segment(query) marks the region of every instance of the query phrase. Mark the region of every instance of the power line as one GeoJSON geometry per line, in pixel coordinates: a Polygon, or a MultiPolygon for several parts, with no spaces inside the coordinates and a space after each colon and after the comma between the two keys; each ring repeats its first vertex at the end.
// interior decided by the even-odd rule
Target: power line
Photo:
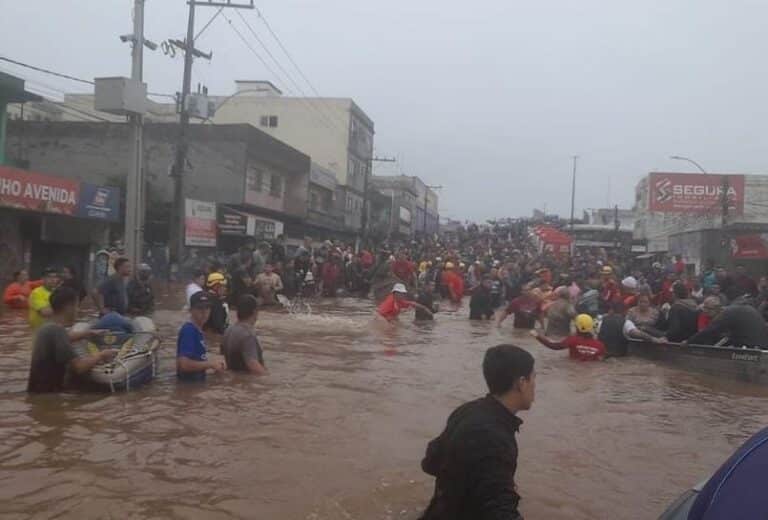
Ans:
{"type": "MultiPolygon", "coordinates": [[[[281,76],[276,73],[263,57],[253,47],[233,23],[231,19],[225,15],[224,16],[230,26],[241,40],[248,48],[260,61],[273,77],[278,78],[284,89],[290,94],[295,96],[307,105],[311,109],[317,110],[305,97],[297,96],[284,81],[281,76]]],[[[331,130],[338,130],[337,128],[333,128],[328,122],[322,119],[317,120],[331,130]]]]}
{"type": "MultiPolygon", "coordinates": [[[[57,72],[47,69],[25,63],[2,56],[0,56],[0,61],[4,61],[15,65],[58,77],[72,81],[78,82],[94,86],[96,82],[57,72]]],[[[148,92],[146,95],[156,97],[166,97],[175,99],[175,96],[168,94],[156,93],[148,92]]]]}
{"type": "Polygon", "coordinates": [[[218,9],[218,10],[205,25],[195,36],[194,38],[195,42],[203,33],[223,11],[224,7],[223,6],[218,9]]]}
{"type": "Polygon", "coordinates": [[[256,8],[256,12],[260,19],[286,56],[291,63],[310,88],[310,89],[323,103],[327,105],[318,91],[293,58],[264,15],[260,9],[256,8]]]}
{"type": "MultiPolygon", "coordinates": [[[[261,39],[250,24],[240,12],[236,12],[242,21],[256,40],[296,89],[310,104],[322,117],[329,121],[332,125],[336,126],[336,123],[310,101],[308,97],[301,87],[271,52],[268,47],[261,39]]],[[[337,127],[337,129],[342,130],[342,129],[337,127]]]]}

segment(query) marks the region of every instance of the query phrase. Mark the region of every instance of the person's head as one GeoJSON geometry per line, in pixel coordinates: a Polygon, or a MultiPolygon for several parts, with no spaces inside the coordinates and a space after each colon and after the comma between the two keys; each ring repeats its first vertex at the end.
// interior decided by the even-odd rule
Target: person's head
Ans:
{"type": "Polygon", "coordinates": [[[637,279],[633,276],[628,276],[622,280],[622,287],[625,293],[632,294],[636,292],[638,287],[638,283],[637,279]]]}
{"type": "Polygon", "coordinates": [[[131,275],[132,269],[131,263],[129,259],[125,257],[118,257],[114,263],[114,268],[117,275],[121,277],[128,277],[131,275]]]}
{"type": "Polygon", "coordinates": [[[722,311],[722,303],[719,297],[713,296],[705,298],[702,304],[702,311],[707,315],[712,318],[717,317],[722,311]]]}
{"type": "Polygon", "coordinates": [[[60,282],[60,275],[58,269],[51,267],[47,267],[49,268],[44,269],[42,275],[42,280],[43,286],[50,291],[54,290],[58,286],[60,282]]]}
{"type": "Polygon", "coordinates": [[[246,246],[242,246],[239,250],[238,255],[240,263],[247,263],[252,261],[252,252],[250,248],[246,246]]]}
{"type": "Polygon", "coordinates": [[[200,270],[196,270],[193,274],[192,277],[192,282],[201,287],[204,287],[206,279],[206,275],[204,271],[200,270]]]}
{"type": "Polygon", "coordinates": [[[243,322],[250,322],[252,323],[256,321],[258,313],[258,301],[255,296],[248,294],[239,297],[237,304],[237,313],[238,321],[243,322]]]}
{"type": "Polygon", "coordinates": [[[610,304],[609,310],[612,314],[619,315],[623,315],[625,311],[625,306],[623,302],[619,301],[615,301],[610,304]]]}
{"type": "Polygon", "coordinates": [[[392,293],[397,300],[401,300],[406,298],[407,294],[407,290],[404,284],[400,283],[397,283],[393,285],[392,293]]]}
{"type": "Polygon", "coordinates": [[[137,278],[144,282],[149,281],[152,274],[152,269],[147,263],[143,263],[138,265],[137,272],[137,278]]]}
{"type": "Polygon", "coordinates": [[[26,283],[29,279],[29,277],[28,273],[24,268],[13,273],[13,281],[22,284],[26,283]]]}
{"type": "Polygon", "coordinates": [[[200,327],[202,327],[208,320],[210,316],[211,304],[211,297],[203,291],[199,291],[191,296],[190,301],[190,317],[192,321],[200,327]]]}
{"type": "Polygon", "coordinates": [[[587,335],[591,336],[594,332],[594,319],[590,315],[586,314],[580,314],[574,319],[574,323],[578,334],[583,335],[587,335]]]}
{"type": "Polygon", "coordinates": [[[481,284],[484,289],[489,290],[492,288],[493,284],[493,280],[491,276],[489,275],[484,275],[482,279],[482,280],[481,284]]]}
{"type": "Polygon", "coordinates": [[[74,267],[70,265],[68,265],[63,267],[60,274],[61,274],[61,278],[64,280],[72,280],[76,278],[76,271],[74,267]]]}
{"type": "Polygon", "coordinates": [[[609,278],[613,276],[613,271],[612,267],[608,266],[603,266],[600,271],[600,275],[604,278],[609,278]]]}
{"type": "Polygon", "coordinates": [[[207,285],[209,290],[213,293],[220,297],[224,296],[226,292],[226,279],[223,274],[217,272],[213,272],[208,276],[207,285]]]}
{"type": "Polygon", "coordinates": [[[651,306],[651,299],[649,295],[645,293],[638,295],[637,302],[637,307],[643,311],[647,311],[651,306]]]}
{"type": "Polygon", "coordinates": [[[266,265],[265,263],[264,270],[265,274],[270,275],[274,272],[274,267],[271,263],[267,263],[266,265]]]}
{"type": "Polygon", "coordinates": [[[680,300],[689,298],[689,292],[688,288],[682,282],[677,282],[673,284],[672,288],[675,299],[680,300]]]}
{"type": "Polygon", "coordinates": [[[727,278],[728,274],[726,270],[722,267],[718,267],[715,272],[717,280],[718,279],[723,280],[723,279],[727,278]]]}
{"type": "Polygon", "coordinates": [[[70,325],[74,323],[77,316],[79,297],[76,291],[69,287],[63,286],[55,289],[51,294],[49,302],[54,315],[66,325],[70,325]]]}
{"type": "Polygon", "coordinates": [[[490,394],[498,399],[513,411],[530,409],[535,399],[535,383],[534,360],[533,356],[525,350],[512,344],[502,344],[490,348],[486,351],[483,362],[483,374],[490,394]]]}
{"type": "Polygon", "coordinates": [[[713,295],[719,295],[721,292],[721,286],[718,284],[714,284],[710,286],[710,293],[713,295]]]}

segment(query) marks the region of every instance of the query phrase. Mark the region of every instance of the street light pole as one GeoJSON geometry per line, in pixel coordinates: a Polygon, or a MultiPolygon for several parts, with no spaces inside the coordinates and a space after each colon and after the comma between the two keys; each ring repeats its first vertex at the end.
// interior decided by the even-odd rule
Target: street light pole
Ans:
{"type": "Polygon", "coordinates": [[[574,226],[575,206],[575,200],[576,178],[576,172],[578,156],[575,155],[571,158],[573,159],[572,182],[571,198],[570,219],[570,229],[572,232],[574,226]]]}
{"type": "Polygon", "coordinates": [[[708,173],[699,163],[694,160],[690,158],[685,157],[676,155],[672,155],[669,159],[688,162],[692,164],[698,168],[703,174],[708,174],[708,173]]]}
{"type": "MultiPolygon", "coordinates": [[[[131,167],[126,184],[126,202],[124,239],[127,257],[135,265],[141,262],[143,255],[144,204],[145,186],[143,172],[143,115],[137,113],[130,115],[131,139],[131,167]]],[[[131,78],[139,82],[143,82],[143,49],[145,44],[144,35],[144,6],[145,0],[134,0],[134,16],[131,78]]]]}

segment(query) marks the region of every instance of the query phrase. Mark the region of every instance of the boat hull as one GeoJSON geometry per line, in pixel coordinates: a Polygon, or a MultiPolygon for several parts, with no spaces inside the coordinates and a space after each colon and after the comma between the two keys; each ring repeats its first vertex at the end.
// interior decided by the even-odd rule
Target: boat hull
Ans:
{"type": "Polygon", "coordinates": [[[629,354],[660,362],[686,370],[760,384],[768,384],[768,350],[755,349],[698,345],[685,345],[670,343],[654,343],[642,341],[629,341],[629,354]]]}

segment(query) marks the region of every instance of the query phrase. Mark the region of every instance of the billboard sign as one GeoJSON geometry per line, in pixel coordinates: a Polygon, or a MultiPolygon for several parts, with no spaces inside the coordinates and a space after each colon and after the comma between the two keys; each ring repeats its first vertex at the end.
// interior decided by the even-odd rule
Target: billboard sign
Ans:
{"type": "Polygon", "coordinates": [[[218,230],[221,235],[234,236],[247,236],[248,216],[245,214],[227,207],[219,205],[218,208],[218,230]]]}
{"type": "Polygon", "coordinates": [[[77,216],[86,218],[90,218],[114,222],[119,221],[120,192],[120,188],[99,186],[87,183],[82,183],[80,187],[80,197],[77,216]]]}
{"type": "Polygon", "coordinates": [[[751,235],[744,235],[733,238],[730,242],[731,254],[734,259],[768,259],[768,234],[755,234],[751,235]]]}
{"type": "Polygon", "coordinates": [[[652,172],[649,178],[649,211],[669,213],[704,213],[719,214],[722,210],[722,205],[724,194],[728,197],[729,210],[738,214],[743,214],[745,194],[745,180],[743,175],[736,175],[672,173],[652,172]]]}
{"type": "Polygon", "coordinates": [[[195,247],[216,247],[217,229],[217,221],[216,204],[212,202],[206,202],[189,199],[185,199],[185,245],[195,247]]]}
{"type": "Polygon", "coordinates": [[[49,176],[29,171],[4,166],[0,166],[0,206],[73,216],[77,213],[80,193],[80,182],[69,178],[49,176]]]}

